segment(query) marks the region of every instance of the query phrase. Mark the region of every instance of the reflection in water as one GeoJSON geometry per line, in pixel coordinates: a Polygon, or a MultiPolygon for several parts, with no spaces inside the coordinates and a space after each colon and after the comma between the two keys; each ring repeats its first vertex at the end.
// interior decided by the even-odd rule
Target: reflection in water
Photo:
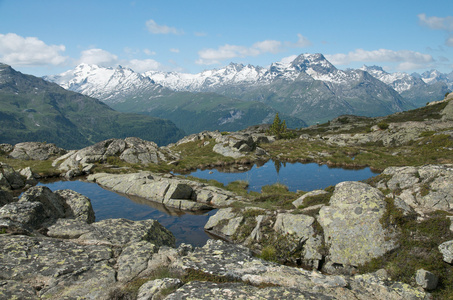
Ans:
{"type": "Polygon", "coordinates": [[[317,189],[323,189],[331,185],[335,185],[340,182],[345,181],[359,181],[378,175],[369,169],[371,168],[355,169],[331,168],[326,165],[319,165],[315,163],[301,164],[303,163],[288,163],[270,160],[262,165],[255,165],[244,172],[239,172],[233,173],[231,169],[223,170],[216,169],[208,170],[198,170],[193,172],[188,175],[204,179],[212,179],[220,182],[226,185],[231,182],[239,180],[247,181],[250,184],[248,190],[260,192],[262,186],[277,183],[287,185],[290,191],[295,191],[300,190],[305,191],[309,191],[317,189]]]}
{"type": "Polygon", "coordinates": [[[90,198],[96,217],[96,221],[112,218],[123,218],[136,221],[139,220],[154,219],[172,232],[176,238],[176,244],[189,243],[195,246],[202,246],[210,237],[204,231],[204,226],[208,220],[217,211],[214,210],[200,214],[192,213],[188,213],[166,207],[161,204],[149,201],[143,198],[126,196],[104,189],[94,183],[78,181],[58,181],[50,183],[42,183],[38,184],[48,186],[52,191],[63,189],[71,189],[90,198]]]}

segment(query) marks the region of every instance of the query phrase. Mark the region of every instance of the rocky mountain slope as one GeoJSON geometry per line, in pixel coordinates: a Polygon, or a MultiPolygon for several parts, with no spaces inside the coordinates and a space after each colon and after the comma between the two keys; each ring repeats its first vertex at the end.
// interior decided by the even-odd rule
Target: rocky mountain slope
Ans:
{"type": "Polygon", "coordinates": [[[71,148],[80,148],[107,138],[116,137],[138,136],[155,142],[162,145],[175,141],[183,136],[183,132],[169,121],[142,115],[122,113],[115,111],[99,100],[74,92],[65,90],[58,85],[30,75],[26,75],[16,71],[7,65],[0,64],[0,143],[16,143],[24,141],[45,141],[54,143],[62,147],[71,148]]]}
{"type": "MultiPolygon", "coordinates": [[[[133,106],[139,102],[142,110],[147,111],[156,116],[171,115],[171,109],[165,107],[156,111],[157,106],[162,107],[167,97],[182,99],[187,96],[192,99],[207,97],[196,93],[204,92],[219,94],[225,97],[264,103],[283,114],[301,119],[310,124],[330,120],[342,114],[351,114],[369,116],[379,116],[423,105],[444,96],[452,82],[447,75],[437,76],[426,74],[417,76],[401,73],[389,74],[378,68],[365,67],[360,70],[338,70],[321,54],[302,54],[289,63],[274,62],[269,68],[232,63],[224,68],[204,71],[198,74],[150,71],[143,74],[138,74],[124,68],[110,69],[93,66],[81,65],[74,69],[58,75],[44,77],[66,88],[92,96],[108,103],[122,102],[121,111],[133,106]],[[194,93],[180,95],[166,91],[163,87],[176,91],[182,91],[194,93]]],[[[204,101],[195,101],[191,103],[192,110],[198,110],[204,101]]],[[[178,103],[172,109],[178,109],[185,104],[178,103]]],[[[238,108],[228,104],[233,110],[238,108]]],[[[176,121],[176,117],[171,116],[171,120],[176,121]]]]}

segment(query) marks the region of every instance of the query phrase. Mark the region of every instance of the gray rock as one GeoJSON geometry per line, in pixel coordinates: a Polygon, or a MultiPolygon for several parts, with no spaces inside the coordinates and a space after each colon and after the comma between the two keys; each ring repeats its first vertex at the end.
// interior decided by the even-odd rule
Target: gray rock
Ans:
{"type": "Polygon", "coordinates": [[[380,220],[386,209],[386,203],[384,200],[384,196],[379,190],[361,182],[344,182],[337,184],[334,192],[330,200],[330,206],[325,206],[321,208],[318,220],[324,231],[325,244],[329,246],[329,252],[328,259],[332,262],[337,264],[357,266],[382,255],[386,252],[395,248],[397,245],[396,241],[392,239],[392,232],[382,227],[380,220]]]}
{"type": "Polygon", "coordinates": [[[0,186],[3,186],[8,189],[19,189],[24,187],[25,185],[25,178],[17,172],[10,166],[6,164],[2,163],[0,163],[0,186]]]}
{"type": "Polygon", "coordinates": [[[239,151],[239,149],[226,145],[221,144],[217,144],[213,147],[213,151],[224,156],[235,158],[238,159],[236,158],[244,157],[245,155],[239,151]]]}
{"type": "Polygon", "coordinates": [[[125,245],[134,242],[147,241],[152,243],[156,246],[159,247],[163,245],[170,246],[174,246],[175,240],[174,236],[156,220],[152,220],[132,221],[124,219],[107,219],[91,224],[94,230],[79,237],[79,240],[93,240],[106,241],[115,245],[125,245]]]}
{"type": "Polygon", "coordinates": [[[433,290],[437,287],[438,281],[438,277],[432,273],[423,269],[419,269],[416,273],[416,281],[418,285],[427,290],[433,290]]]}
{"type": "Polygon", "coordinates": [[[10,193],[6,191],[0,190],[0,207],[4,205],[15,201],[14,198],[11,193],[10,193]]]}
{"type": "Polygon", "coordinates": [[[0,220],[4,219],[12,221],[14,223],[5,223],[2,227],[12,230],[16,227],[20,227],[25,226],[28,230],[39,229],[50,220],[46,213],[43,204],[39,202],[15,202],[4,205],[0,209],[0,220]]]}
{"type": "Polygon", "coordinates": [[[37,300],[41,299],[37,294],[35,290],[31,285],[16,281],[10,280],[2,280],[0,283],[0,297],[3,299],[10,299],[33,300],[37,300]]]}
{"type": "Polygon", "coordinates": [[[451,264],[453,263],[453,240],[442,243],[438,248],[439,250],[443,256],[443,260],[448,263],[451,264]]]}
{"type": "Polygon", "coordinates": [[[95,228],[83,221],[75,219],[57,219],[55,223],[48,227],[47,236],[55,238],[72,239],[76,239],[83,235],[95,230],[95,228]]]}
{"type": "Polygon", "coordinates": [[[24,192],[18,202],[41,202],[48,218],[62,218],[66,216],[65,209],[66,204],[63,198],[57,194],[53,193],[48,187],[42,186],[36,186],[31,188],[24,192]]]}
{"type": "Polygon", "coordinates": [[[157,279],[149,281],[141,286],[138,293],[137,300],[157,300],[162,299],[163,296],[161,292],[165,290],[174,289],[176,290],[179,287],[183,285],[183,283],[180,279],[176,278],[165,278],[161,279],[157,279]]]}
{"type": "Polygon", "coordinates": [[[303,195],[291,203],[297,208],[302,205],[304,205],[304,200],[308,197],[320,195],[329,193],[323,190],[313,190],[303,195]]]}
{"type": "Polygon", "coordinates": [[[25,160],[46,160],[52,157],[64,155],[67,151],[63,149],[58,147],[54,144],[43,143],[39,142],[26,142],[22,143],[15,144],[13,151],[9,155],[11,158],[25,160]]]}
{"type": "Polygon", "coordinates": [[[74,218],[82,221],[88,223],[93,223],[95,220],[95,216],[94,211],[92,207],[90,199],[83,195],[71,190],[65,189],[67,190],[59,190],[54,193],[60,197],[66,202],[65,209],[65,218],[74,218]]]}
{"type": "Polygon", "coordinates": [[[144,240],[136,243],[132,243],[128,245],[122,250],[121,254],[118,259],[117,263],[118,269],[117,279],[120,281],[126,281],[137,276],[148,267],[148,261],[153,257],[153,253],[157,251],[157,247],[153,244],[144,240]]]}

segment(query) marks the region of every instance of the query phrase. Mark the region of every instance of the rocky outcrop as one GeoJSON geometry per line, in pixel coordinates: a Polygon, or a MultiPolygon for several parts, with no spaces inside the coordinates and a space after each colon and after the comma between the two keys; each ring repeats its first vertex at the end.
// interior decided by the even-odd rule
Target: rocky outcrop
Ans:
{"type": "Polygon", "coordinates": [[[329,262],[323,267],[327,270],[331,265],[356,266],[366,263],[372,259],[380,256],[397,246],[397,242],[392,238],[393,232],[383,227],[380,220],[386,211],[386,206],[385,197],[379,190],[361,182],[343,182],[336,185],[335,190],[330,200],[329,205],[321,208],[319,212],[319,216],[318,220],[324,231],[324,241],[329,250],[326,260],[329,262]]]}
{"type": "Polygon", "coordinates": [[[8,156],[15,159],[26,160],[46,160],[53,157],[64,155],[67,151],[63,149],[58,147],[54,144],[50,143],[34,142],[25,142],[16,144],[8,156]]]}
{"type": "Polygon", "coordinates": [[[394,198],[395,204],[404,210],[412,210],[422,215],[437,210],[450,211],[453,207],[453,190],[450,188],[453,181],[453,166],[449,165],[427,165],[419,167],[390,167],[385,169],[382,173],[382,179],[376,183],[376,187],[386,190],[387,189],[392,192],[387,196],[394,198]]]}
{"type": "Polygon", "coordinates": [[[388,281],[387,277],[382,273],[362,275],[351,277],[345,276],[325,275],[316,271],[309,271],[265,261],[253,256],[248,248],[219,241],[209,240],[206,245],[177,259],[169,265],[172,269],[193,270],[212,276],[213,275],[223,278],[223,282],[230,281],[225,283],[202,282],[196,281],[187,283],[165,298],[168,299],[181,299],[189,296],[193,299],[255,298],[272,299],[278,298],[285,299],[428,299],[428,295],[418,288],[414,288],[408,285],[396,282],[388,281]]]}
{"type": "Polygon", "coordinates": [[[215,140],[217,144],[213,147],[213,151],[220,154],[224,156],[232,157],[237,159],[243,157],[247,154],[252,153],[259,156],[266,155],[266,152],[261,148],[257,145],[264,143],[269,143],[276,140],[274,137],[265,135],[264,133],[242,133],[238,132],[224,135],[217,136],[215,140]]]}
{"type": "Polygon", "coordinates": [[[87,179],[95,182],[114,191],[123,193],[129,195],[138,196],[151,201],[161,203],[166,206],[179,209],[192,211],[208,209],[212,209],[212,206],[225,206],[242,199],[232,193],[227,191],[200,183],[179,178],[169,174],[165,175],[148,172],[140,172],[142,173],[122,174],[115,174],[99,173],[90,175],[87,179]]]}
{"type": "Polygon", "coordinates": [[[6,164],[2,163],[0,163],[0,189],[4,189],[8,190],[15,189],[20,189],[26,186],[26,180],[20,173],[15,171],[12,167],[6,164]]]}
{"type": "Polygon", "coordinates": [[[51,192],[48,188],[40,186],[29,189],[23,194],[19,201],[6,204],[0,208],[0,287],[0,298],[13,299],[110,299],[110,293],[122,282],[127,282],[135,278],[148,269],[154,255],[161,246],[174,246],[175,240],[174,236],[154,219],[135,222],[123,219],[112,219],[94,222],[94,214],[89,199],[73,191],[65,190],[51,192]]]}
{"type": "Polygon", "coordinates": [[[178,159],[171,151],[164,147],[160,148],[153,142],[147,141],[133,137],[129,137],[124,139],[111,139],[103,141],[91,146],[75,151],[71,151],[53,161],[53,166],[58,166],[58,169],[64,173],[66,177],[70,177],[90,173],[91,168],[93,163],[105,163],[109,158],[113,157],[132,164],[146,164],[164,162],[178,159]]]}

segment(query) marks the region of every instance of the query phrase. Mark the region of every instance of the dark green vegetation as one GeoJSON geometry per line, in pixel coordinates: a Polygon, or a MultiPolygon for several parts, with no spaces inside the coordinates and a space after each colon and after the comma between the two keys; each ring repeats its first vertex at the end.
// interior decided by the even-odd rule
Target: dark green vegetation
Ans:
{"type": "Polygon", "coordinates": [[[184,133],[171,122],[143,115],[119,113],[98,100],[73,92],[68,91],[55,84],[48,82],[36,77],[17,72],[7,65],[0,64],[0,143],[7,143],[14,144],[27,141],[51,142],[62,148],[71,149],[82,148],[109,138],[122,138],[134,136],[153,141],[160,145],[168,144],[177,140],[184,136],[184,133]]]}
{"type": "MultiPolygon", "coordinates": [[[[153,96],[149,94],[140,95],[136,95],[110,103],[113,108],[119,111],[126,112],[142,113],[152,116],[171,120],[188,134],[197,133],[206,130],[237,131],[248,127],[254,125],[271,122],[276,110],[268,106],[258,102],[243,101],[212,93],[203,93],[173,92],[169,90],[164,90],[157,96],[153,96]]],[[[290,128],[296,128],[305,127],[306,123],[300,119],[286,115],[285,118],[290,128]]]]}

